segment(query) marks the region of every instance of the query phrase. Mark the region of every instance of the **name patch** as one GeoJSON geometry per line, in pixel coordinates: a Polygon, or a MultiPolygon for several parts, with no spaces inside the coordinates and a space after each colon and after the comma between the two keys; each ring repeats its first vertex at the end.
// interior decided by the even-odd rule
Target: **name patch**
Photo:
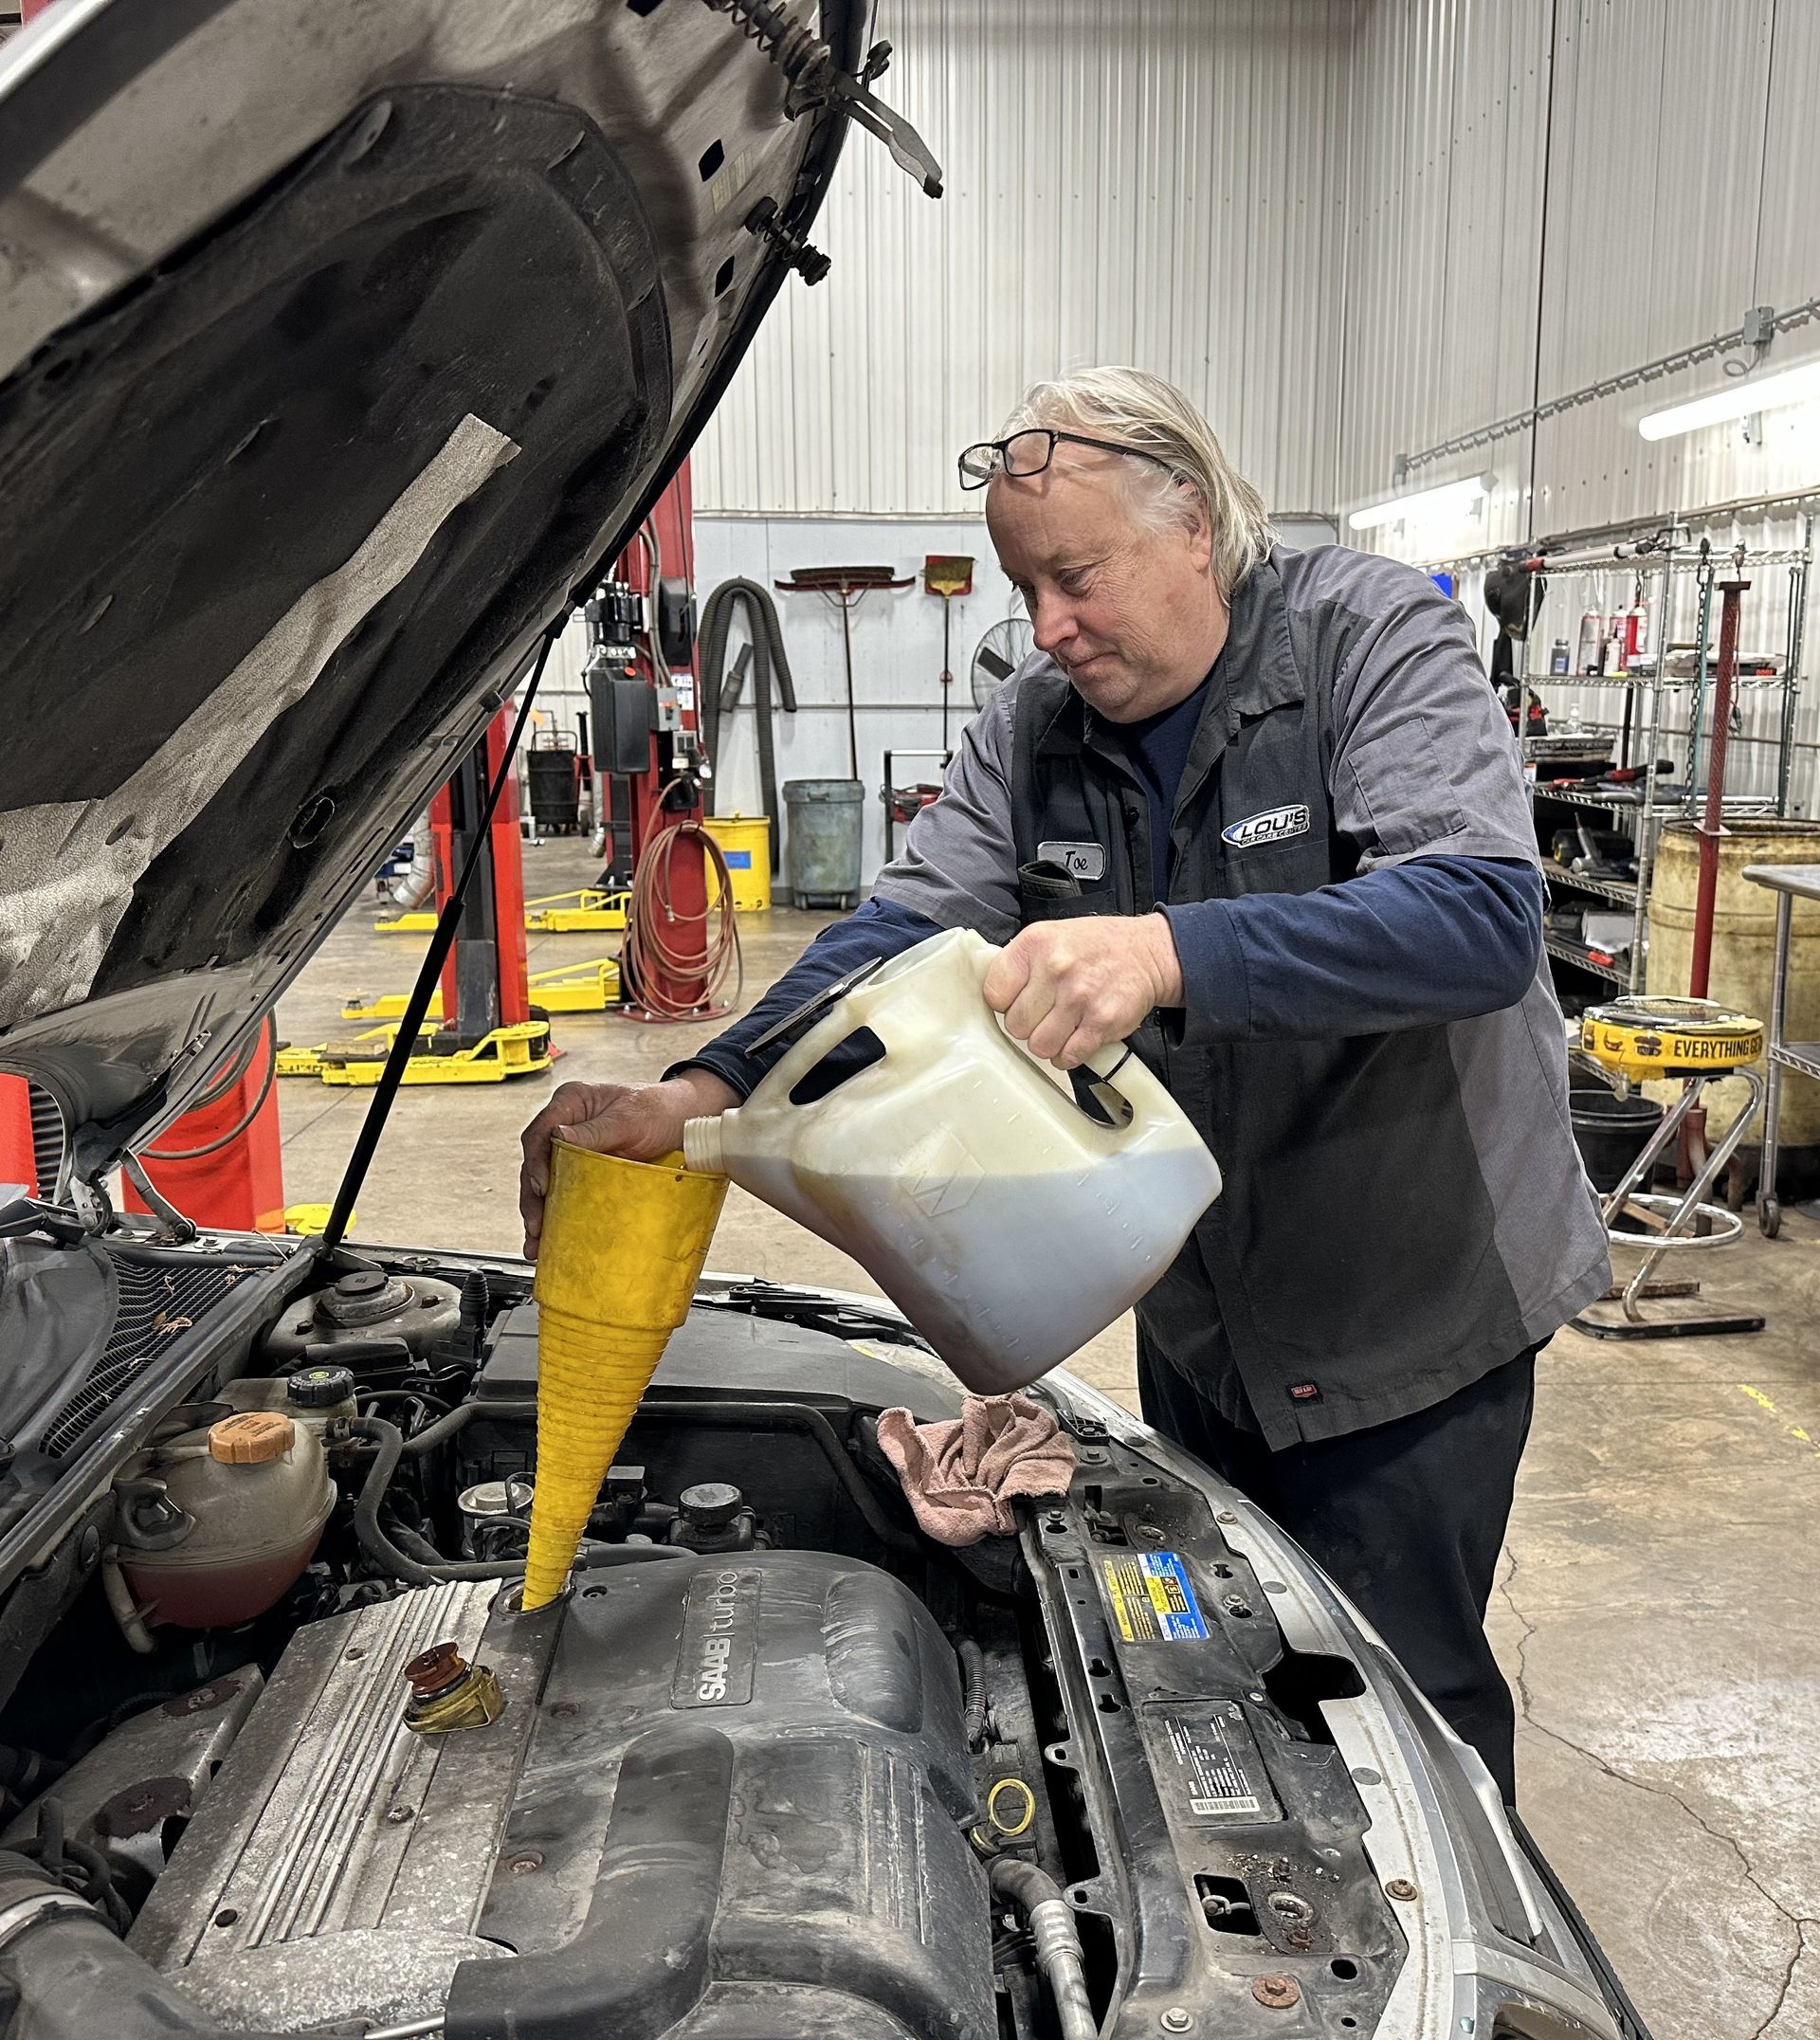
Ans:
{"type": "Polygon", "coordinates": [[[672,1704],[680,1708],[746,1704],[752,1700],[757,1641],[760,1572],[754,1567],[702,1567],[691,1581],[672,1687],[672,1704]]]}
{"type": "Polygon", "coordinates": [[[1312,823],[1309,806],[1298,804],[1258,813],[1228,826],[1222,832],[1223,841],[1237,848],[1247,848],[1283,841],[1307,833],[1312,823]]]}
{"type": "Polygon", "coordinates": [[[1106,865],[1106,850],[1100,843],[1073,843],[1050,841],[1037,844],[1038,861],[1051,862],[1060,865],[1077,879],[1097,881],[1104,877],[1106,865]]]}

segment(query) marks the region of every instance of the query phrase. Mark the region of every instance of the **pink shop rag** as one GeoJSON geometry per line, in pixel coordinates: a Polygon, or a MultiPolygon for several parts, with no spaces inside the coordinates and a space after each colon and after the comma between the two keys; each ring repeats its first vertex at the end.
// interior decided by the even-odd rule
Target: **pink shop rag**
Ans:
{"type": "Polygon", "coordinates": [[[876,1425],[880,1446],[894,1466],[920,1529],[939,1542],[955,1547],[972,1544],[987,1535],[1010,1536],[1017,1530],[1011,1503],[1015,1498],[1065,1493],[1075,1468],[1075,1455],[1051,1412],[1024,1394],[966,1397],[960,1418],[917,1425],[906,1408],[883,1411],[876,1425]]]}

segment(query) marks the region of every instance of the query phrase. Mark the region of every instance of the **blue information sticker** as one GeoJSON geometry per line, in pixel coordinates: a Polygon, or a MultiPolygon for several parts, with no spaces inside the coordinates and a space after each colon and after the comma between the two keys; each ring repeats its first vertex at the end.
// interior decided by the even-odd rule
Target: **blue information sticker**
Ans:
{"type": "Polygon", "coordinates": [[[730,869],[748,870],[752,865],[752,853],[748,850],[734,849],[723,852],[725,862],[730,869]]]}
{"type": "Polygon", "coordinates": [[[1102,1557],[1101,1562],[1107,1594],[1120,1635],[1127,1642],[1154,1642],[1207,1639],[1209,1629],[1179,1555],[1168,1551],[1102,1557]]]}

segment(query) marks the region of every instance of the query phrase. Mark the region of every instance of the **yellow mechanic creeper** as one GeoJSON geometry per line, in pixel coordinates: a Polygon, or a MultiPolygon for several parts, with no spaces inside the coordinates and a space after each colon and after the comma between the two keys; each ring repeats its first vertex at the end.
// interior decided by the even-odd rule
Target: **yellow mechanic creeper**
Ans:
{"type": "Polygon", "coordinates": [[[604,1479],[672,1332],[686,1316],[727,1190],[726,1176],[688,1170],[679,1155],[653,1165],[628,1160],[555,1141],[535,1287],[539,1311],[537,1461],[522,1605],[527,1612],[553,1600],[562,1588],[604,1479]]]}

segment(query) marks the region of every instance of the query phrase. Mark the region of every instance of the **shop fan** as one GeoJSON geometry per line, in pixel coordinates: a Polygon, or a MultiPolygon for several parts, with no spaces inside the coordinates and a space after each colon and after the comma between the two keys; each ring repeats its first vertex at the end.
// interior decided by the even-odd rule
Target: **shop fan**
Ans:
{"type": "Polygon", "coordinates": [[[1030,653],[1033,647],[1033,630],[1027,617],[1015,613],[992,626],[974,650],[970,670],[974,707],[983,709],[1000,685],[1030,653]]]}

